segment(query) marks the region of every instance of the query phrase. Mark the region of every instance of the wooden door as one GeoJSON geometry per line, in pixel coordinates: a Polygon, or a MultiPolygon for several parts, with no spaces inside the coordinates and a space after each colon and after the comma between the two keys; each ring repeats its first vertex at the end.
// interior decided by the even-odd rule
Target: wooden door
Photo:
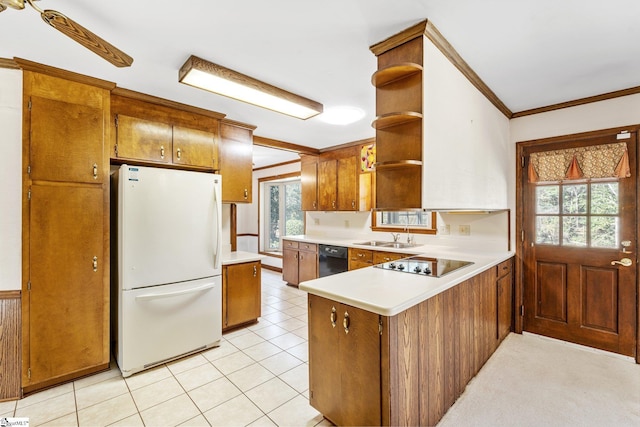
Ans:
{"type": "Polygon", "coordinates": [[[339,342],[341,338],[341,324],[337,317],[340,310],[340,304],[324,298],[309,294],[308,299],[309,356],[309,378],[310,404],[326,417],[335,423],[341,423],[340,413],[346,408],[342,399],[343,394],[341,390],[341,366],[339,342]]]}
{"type": "Polygon", "coordinates": [[[69,182],[102,183],[104,174],[103,166],[105,134],[102,109],[95,107],[57,100],[43,98],[34,95],[30,97],[31,104],[30,119],[30,163],[31,171],[30,176],[32,180],[65,181],[69,182]]]}
{"type": "Polygon", "coordinates": [[[210,169],[218,169],[216,151],[216,137],[214,133],[210,132],[187,128],[178,126],[173,126],[173,163],[188,166],[192,166],[210,169]]]}
{"type": "Polygon", "coordinates": [[[28,310],[24,315],[27,324],[25,342],[28,358],[23,376],[23,387],[45,383],[103,364],[108,364],[108,320],[109,298],[103,279],[109,262],[103,250],[103,216],[107,214],[103,209],[103,189],[97,185],[53,184],[32,184],[30,205],[29,274],[30,289],[25,296],[28,300],[28,310]]]}
{"type": "Polygon", "coordinates": [[[357,170],[358,164],[358,159],[354,156],[337,159],[337,209],[341,211],[357,211],[359,208],[359,200],[358,191],[359,183],[357,170]]]}
{"type": "Polygon", "coordinates": [[[303,251],[301,249],[298,253],[298,283],[318,278],[318,257],[317,252],[313,251],[303,251]]]}
{"type": "Polygon", "coordinates": [[[524,330],[584,345],[631,356],[635,355],[636,335],[637,271],[637,252],[636,133],[630,133],[620,139],[614,134],[569,141],[527,146],[523,151],[527,166],[531,161],[531,155],[537,152],[596,146],[627,142],[631,177],[554,182],[528,183],[527,173],[523,173],[522,185],[523,227],[525,237],[523,246],[524,272],[524,330]],[[615,263],[624,258],[630,259],[632,265],[624,266],[615,263]]]}
{"type": "Polygon", "coordinates": [[[318,210],[326,211],[337,210],[337,183],[336,179],[337,169],[337,160],[326,160],[318,163],[318,210]]]}
{"type": "Polygon", "coordinates": [[[301,162],[301,211],[314,211],[318,209],[318,183],[317,170],[318,166],[316,162],[301,162]]]}
{"type": "Polygon", "coordinates": [[[261,262],[246,263],[229,265],[226,268],[226,320],[225,325],[230,326],[239,325],[256,319],[260,317],[261,309],[261,282],[260,278],[261,270],[261,262]]]}
{"type": "Polygon", "coordinates": [[[508,335],[511,330],[512,324],[513,290],[513,281],[512,274],[510,273],[497,280],[497,339],[502,340],[508,335]]]}
{"type": "Polygon", "coordinates": [[[172,126],[167,124],[128,116],[119,113],[116,117],[117,128],[116,129],[117,158],[150,161],[161,163],[171,163],[172,159],[172,126]]]}
{"type": "Polygon", "coordinates": [[[340,324],[340,352],[341,388],[340,399],[342,403],[343,417],[338,421],[339,425],[365,425],[370,426],[381,425],[381,375],[379,315],[368,311],[345,305],[341,305],[338,317],[340,324]]]}
{"type": "Polygon", "coordinates": [[[220,144],[219,148],[220,158],[220,174],[223,176],[222,195],[223,202],[234,203],[232,202],[251,203],[252,199],[252,149],[253,141],[252,130],[226,123],[221,123],[220,128],[220,144]]]}
{"type": "Polygon", "coordinates": [[[283,251],[283,280],[288,283],[296,286],[299,282],[298,251],[297,249],[289,249],[285,248],[283,251]]]}

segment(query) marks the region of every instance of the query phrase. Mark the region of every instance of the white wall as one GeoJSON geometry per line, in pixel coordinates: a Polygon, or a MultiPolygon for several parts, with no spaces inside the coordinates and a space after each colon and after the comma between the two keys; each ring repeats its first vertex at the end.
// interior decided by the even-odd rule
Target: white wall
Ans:
{"type": "Polygon", "coordinates": [[[509,139],[509,119],[488,101],[448,59],[425,37],[424,42],[423,151],[423,185],[422,204],[425,209],[504,209],[508,207],[508,196],[511,165],[514,161],[515,151],[509,139]]]}
{"type": "Polygon", "coordinates": [[[640,124],[640,93],[627,96],[533,115],[516,118],[511,120],[511,139],[513,143],[541,138],[551,137],[618,127],[640,124]]]}
{"type": "Polygon", "coordinates": [[[0,291],[21,289],[21,239],[22,223],[21,219],[22,161],[22,72],[18,70],[0,68],[0,153],[0,211],[0,291]]]}

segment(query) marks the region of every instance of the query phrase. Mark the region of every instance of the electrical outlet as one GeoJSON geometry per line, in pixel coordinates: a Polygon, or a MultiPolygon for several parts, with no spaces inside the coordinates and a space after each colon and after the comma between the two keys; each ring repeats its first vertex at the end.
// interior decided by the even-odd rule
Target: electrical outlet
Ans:
{"type": "Polygon", "coordinates": [[[466,235],[466,236],[470,235],[470,225],[459,225],[459,234],[462,235],[466,235]]]}
{"type": "Polygon", "coordinates": [[[438,226],[438,234],[443,235],[449,235],[451,231],[451,228],[449,224],[444,225],[438,226]]]}

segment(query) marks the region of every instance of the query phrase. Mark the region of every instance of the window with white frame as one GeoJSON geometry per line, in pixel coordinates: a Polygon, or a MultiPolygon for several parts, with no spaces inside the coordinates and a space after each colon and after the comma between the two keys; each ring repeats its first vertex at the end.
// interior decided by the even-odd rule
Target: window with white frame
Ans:
{"type": "Polygon", "coordinates": [[[304,234],[304,213],[301,209],[301,182],[299,178],[297,179],[282,181],[269,181],[264,183],[262,200],[264,200],[263,211],[263,251],[268,252],[281,252],[282,250],[280,237],[288,235],[295,235],[304,234]]]}

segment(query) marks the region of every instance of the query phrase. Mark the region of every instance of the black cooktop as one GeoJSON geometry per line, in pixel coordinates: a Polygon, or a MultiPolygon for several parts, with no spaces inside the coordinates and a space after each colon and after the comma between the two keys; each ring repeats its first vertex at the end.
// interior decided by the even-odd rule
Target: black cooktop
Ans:
{"type": "Polygon", "coordinates": [[[472,264],[471,262],[460,260],[455,260],[440,258],[435,258],[423,256],[414,256],[410,257],[375,265],[378,268],[400,272],[435,277],[441,277],[454,271],[472,264]]]}

